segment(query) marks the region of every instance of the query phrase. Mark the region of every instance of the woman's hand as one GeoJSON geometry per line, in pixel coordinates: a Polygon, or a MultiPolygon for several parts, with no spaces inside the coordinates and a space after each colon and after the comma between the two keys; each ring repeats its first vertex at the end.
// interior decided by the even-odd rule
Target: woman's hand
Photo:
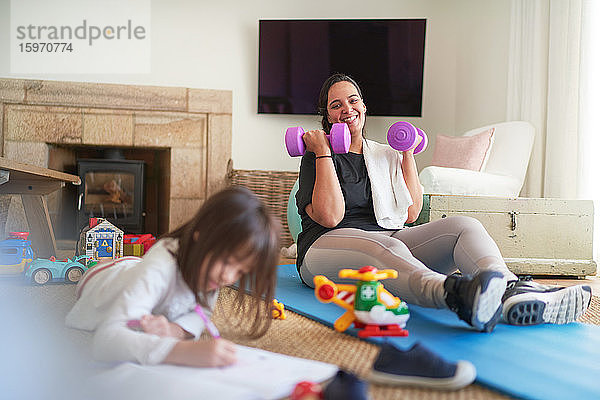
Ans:
{"type": "Polygon", "coordinates": [[[163,362],[165,363],[197,367],[221,367],[233,364],[237,361],[235,344],[225,339],[220,338],[218,339],[210,339],[194,341],[181,341],[176,344],[163,362]]]}
{"type": "Polygon", "coordinates": [[[306,150],[313,152],[317,156],[327,155],[331,155],[331,151],[329,141],[324,130],[312,130],[304,133],[302,138],[306,146],[306,150]]]}
{"type": "Polygon", "coordinates": [[[418,147],[422,140],[425,140],[419,135],[417,135],[416,139],[417,143],[411,148],[402,152],[405,154],[414,155],[414,152],[417,147],[418,147]]]}
{"type": "Polygon", "coordinates": [[[139,320],[141,329],[146,333],[153,334],[163,337],[173,337],[181,339],[185,339],[193,336],[178,325],[174,323],[169,322],[165,316],[161,315],[144,315],[139,320]]]}

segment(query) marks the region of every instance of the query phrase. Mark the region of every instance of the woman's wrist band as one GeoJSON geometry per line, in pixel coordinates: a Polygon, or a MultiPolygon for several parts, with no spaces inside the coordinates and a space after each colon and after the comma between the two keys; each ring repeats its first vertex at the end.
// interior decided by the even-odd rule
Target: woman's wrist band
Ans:
{"type": "Polygon", "coordinates": [[[332,158],[332,155],[321,155],[323,156],[319,156],[315,157],[315,159],[326,158],[332,158]]]}

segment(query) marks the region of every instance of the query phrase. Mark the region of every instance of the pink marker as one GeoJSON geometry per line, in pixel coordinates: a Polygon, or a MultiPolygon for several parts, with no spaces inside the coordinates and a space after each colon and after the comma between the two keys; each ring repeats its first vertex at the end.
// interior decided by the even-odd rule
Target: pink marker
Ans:
{"type": "Polygon", "coordinates": [[[199,315],[204,322],[206,328],[211,335],[216,339],[220,338],[220,335],[218,330],[214,324],[205,314],[201,306],[197,305],[195,308],[195,312],[199,315]]]}
{"type": "Polygon", "coordinates": [[[140,320],[134,319],[132,320],[128,320],[127,323],[127,327],[134,330],[141,330],[141,327],[140,320]]]}

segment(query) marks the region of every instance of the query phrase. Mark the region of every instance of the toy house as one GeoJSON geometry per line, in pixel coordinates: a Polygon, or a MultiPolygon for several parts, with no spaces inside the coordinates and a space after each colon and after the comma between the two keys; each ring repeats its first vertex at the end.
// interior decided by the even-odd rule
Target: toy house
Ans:
{"type": "Polygon", "coordinates": [[[99,218],[90,218],[90,228],[85,234],[85,253],[88,257],[88,261],[101,261],[119,258],[123,256],[123,231],[105,219],[99,218]]]}

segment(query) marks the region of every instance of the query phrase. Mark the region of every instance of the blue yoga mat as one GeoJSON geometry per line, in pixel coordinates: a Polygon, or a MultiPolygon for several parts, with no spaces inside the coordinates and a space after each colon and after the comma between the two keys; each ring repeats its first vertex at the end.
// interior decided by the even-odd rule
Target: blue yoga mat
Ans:
{"type": "MultiPolygon", "coordinates": [[[[512,396],[529,399],[600,399],[600,326],[577,323],[562,325],[543,325],[520,327],[500,323],[491,334],[476,332],[449,310],[438,310],[409,305],[411,316],[406,327],[409,331],[409,337],[368,338],[373,342],[390,341],[401,348],[409,348],[414,342],[419,341],[448,360],[468,360],[476,366],[478,383],[512,396]]],[[[276,297],[286,308],[331,327],[337,318],[345,311],[336,305],[320,303],[314,295],[314,291],[301,283],[295,265],[279,265],[276,297]]],[[[356,336],[358,330],[351,328],[344,332],[356,336]]]]}

